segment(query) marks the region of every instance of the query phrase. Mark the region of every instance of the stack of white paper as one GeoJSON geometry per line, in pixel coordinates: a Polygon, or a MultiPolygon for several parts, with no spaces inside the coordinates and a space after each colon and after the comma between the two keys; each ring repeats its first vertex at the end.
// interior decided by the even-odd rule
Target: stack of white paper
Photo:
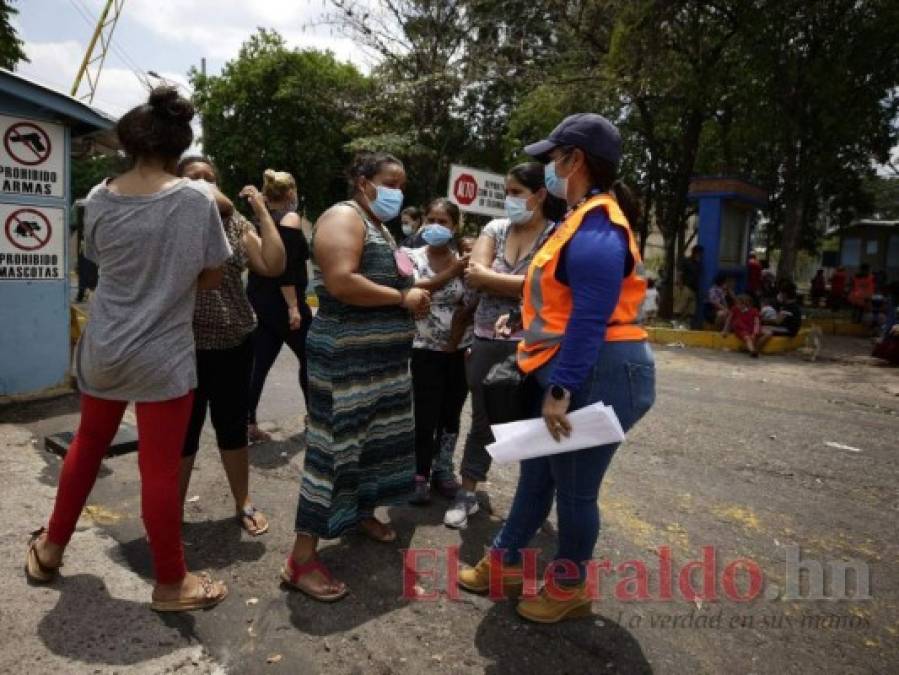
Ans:
{"type": "Polygon", "coordinates": [[[549,433],[542,417],[538,418],[490,426],[497,441],[487,446],[487,450],[496,462],[512,462],[542,456],[566,452],[624,441],[625,435],[620,423],[612,407],[599,402],[578,410],[567,415],[572,427],[571,435],[560,442],[555,441],[549,433]]]}

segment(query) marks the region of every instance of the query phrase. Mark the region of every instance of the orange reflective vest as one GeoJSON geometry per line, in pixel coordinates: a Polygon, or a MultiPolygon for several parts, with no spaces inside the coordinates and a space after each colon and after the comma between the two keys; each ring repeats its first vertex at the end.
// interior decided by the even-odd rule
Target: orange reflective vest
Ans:
{"type": "Polygon", "coordinates": [[[623,281],[617,305],[608,321],[605,341],[637,341],[647,339],[647,333],[637,322],[646,289],[644,268],[636,240],[626,218],[615,200],[608,194],[601,194],[589,198],[568,215],[535,256],[528,270],[523,293],[522,316],[524,328],[524,339],[519,343],[517,358],[519,367],[525,372],[532,372],[549,361],[559,350],[573,306],[571,289],[556,279],[556,271],[563,247],[572,239],[586,216],[596,208],[603,208],[612,223],[624,229],[627,235],[629,249],[635,265],[623,281]]]}

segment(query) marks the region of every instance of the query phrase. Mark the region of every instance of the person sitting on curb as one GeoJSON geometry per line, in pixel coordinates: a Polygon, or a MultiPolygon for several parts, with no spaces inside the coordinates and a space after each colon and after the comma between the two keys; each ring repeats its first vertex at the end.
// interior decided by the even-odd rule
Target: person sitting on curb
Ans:
{"type": "Polygon", "coordinates": [[[677,275],[677,280],[673,292],[673,309],[674,323],[675,327],[688,328],[696,313],[696,297],[694,291],[686,284],[684,274],[682,273],[677,275]]]}
{"type": "Polygon", "coordinates": [[[774,335],[793,337],[798,334],[802,323],[802,309],[797,293],[796,285],[791,281],[784,281],[778,295],[776,304],[777,314],[771,330],[774,335]]]}
{"type": "Polygon", "coordinates": [[[742,294],[737,297],[736,304],[731,308],[722,331],[722,336],[726,336],[730,329],[746,347],[751,357],[758,358],[760,351],[772,336],[771,330],[761,328],[760,316],[759,312],[753,305],[751,296],[747,294],[742,294]]]}
{"type": "Polygon", "coordinates": [[[712,324],[715,329],[721,329],[724,325],[729,313],[729,306],[728,297],[731,293],[728,284],[728,275],[720,271],[714,278],[713,284],[709,289],[706,300],[703,306],[703,316],[706,322],[712,324]]]}

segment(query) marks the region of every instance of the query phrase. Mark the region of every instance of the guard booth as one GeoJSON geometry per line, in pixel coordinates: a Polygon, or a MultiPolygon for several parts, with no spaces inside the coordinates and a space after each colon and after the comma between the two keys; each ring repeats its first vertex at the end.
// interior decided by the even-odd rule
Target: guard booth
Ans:
{"type": "Polygon", "coordinates": [[[698,203],[698,244],[704,248],[702,276],[700,286],[700,295],[697,299],[697,311],[701,312],[701,306],[717,273],[724,272],[736,279],[736,287],[738,291],[746,288],[746,268],[752,231],[758,219],[758,211],[767,205],[767,195],[764,190],[739,179],[723,177],[696,177],[690,182],[688,198],[698,203]]]}
{"type": "Polygon", "coordinates": [[[70,360],[70,282],[69,245],[71,190],[71,159],[73,152],[84,152],[94,145],[116,147],[112,131],[115,119],[71,97],[0,68],[0,327],[0,398],[39,394],[68,384],[70,360]]]}

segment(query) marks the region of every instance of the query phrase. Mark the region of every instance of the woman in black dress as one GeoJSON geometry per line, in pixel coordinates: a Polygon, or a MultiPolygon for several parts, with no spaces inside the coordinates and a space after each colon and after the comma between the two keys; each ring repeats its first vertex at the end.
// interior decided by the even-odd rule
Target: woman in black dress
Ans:
{"type": "Polygon", "coordinates": [[[307,271],[306,264],[309,258],[309,248],[301,227],[302,221],[296,210],[298,200],[296,183],[291,173],[265,170],[262,191],[270,214],[277,227],[285,248],[286,262],[284,273],[280,277],[266,278],[251,272],[248,279],[247,293],[257,317],[257,326],[254,338],[254,364],[251,382],[248,427],[250,443],[270,440],[270,435],[260,430],[257,425],[256,412],[268,373],[285,343],[299,359],[299,382],[306,401],[308,394],[308,380],[306,362],[306,337],[313,316],[306,301],[307,271]]]}

